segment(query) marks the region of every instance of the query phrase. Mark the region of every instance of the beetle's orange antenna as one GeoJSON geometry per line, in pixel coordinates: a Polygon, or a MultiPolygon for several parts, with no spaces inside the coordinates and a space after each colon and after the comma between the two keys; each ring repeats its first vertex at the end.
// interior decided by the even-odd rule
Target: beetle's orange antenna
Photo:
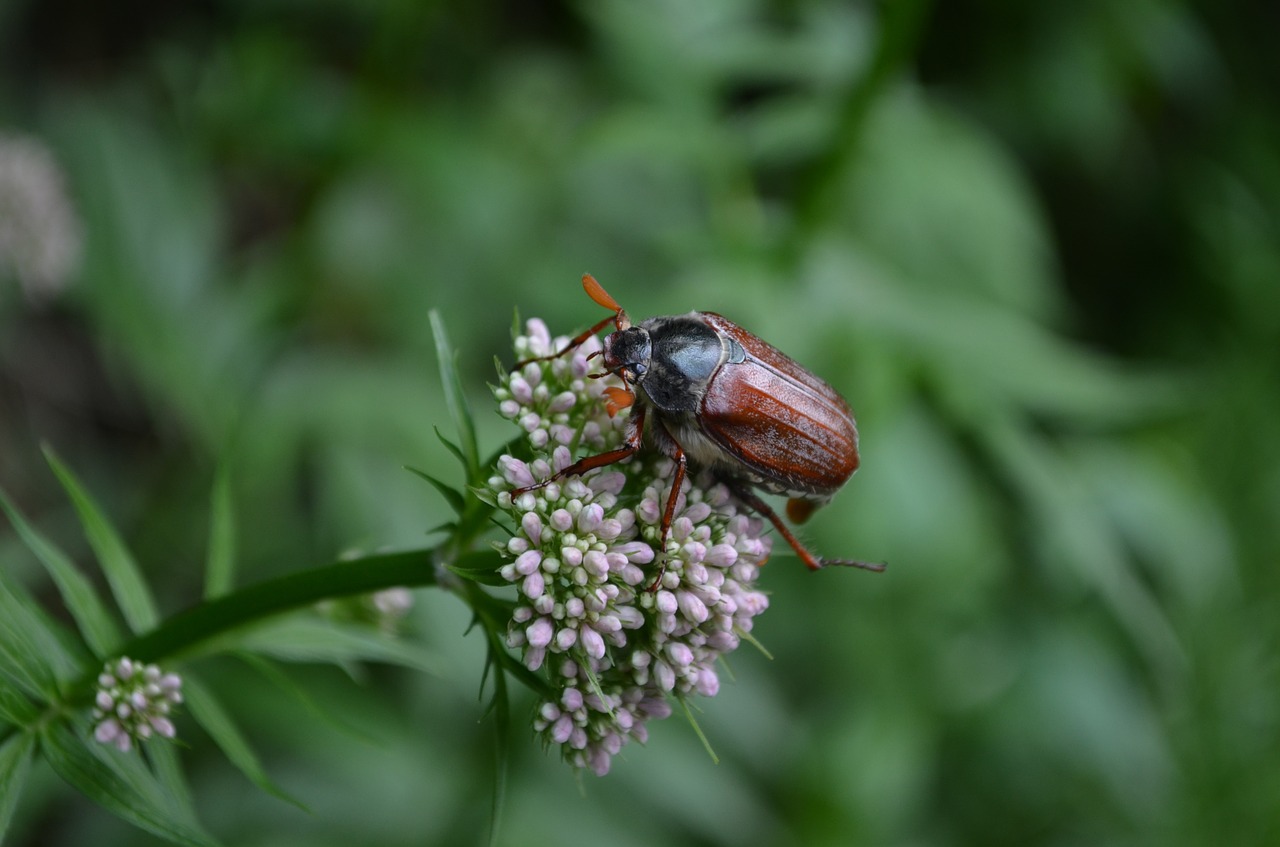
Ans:
{"type": "Polygon", "coordinates": [[[605,290],[597,280],[590,274],[584,274],[582,278],[583,287],[590,298],[599,305],[616,313],[622,313],[622,308],[605,290]]]}
{"type": "Polygon", "coordinates": [[[582,278],[584,290],[593,301],[615,313],[614,321],[618,330],[625,330],[632,325],[624,310],[603,288],[599,282],[590,274],[584,274],[582,278]]]}

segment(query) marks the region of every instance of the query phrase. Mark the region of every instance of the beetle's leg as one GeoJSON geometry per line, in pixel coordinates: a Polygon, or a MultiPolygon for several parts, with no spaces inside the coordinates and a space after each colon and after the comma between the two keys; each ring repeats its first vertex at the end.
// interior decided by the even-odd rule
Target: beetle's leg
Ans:
{"type": "Polygon", "coordinates": [[[542,488],[556,480],[571,476],[579,475],[587,471],[619,462],[633,455],[641,448],[646,407],[640,404],[635,405],[628,421],[623,445],[613,450],[581,459],[549,477],[532,485],[512,490],[511,495],[513,499],[525,493],[542,488]]]}
{"type": "Polygon", "coordinates": [[[601,331],[604,327],[611,323],[615,323],[618,315],[613,315],[602,320],[570,341],[564,348],[557,352],[549,355],[531,358],[519,361],[512,366],[512,371],[517,370],[530,363],[557,359],[582,344],[589,338],[601,331]]]}
{"type": "Polygon", "coordinates": [[[816,556],[806,548],[762,498],[746,485],[729,483],[729,487],[742,502],[761,515],[768,519],[811,571],[830,566],[843,566],[856,567],[877,572],[885,570],[885,564],[851,560],[829,559],[816,556]]]}
{"type": "Polygon", "coordinates": [[[656,550],[660,559],[658,574],[647,590],[651,593],[659,588],[666,571],[666,546],[679,497],[687,473],[687,459],[684,449],[672,437],[667,451],[675,463],[675,468],[670,490],[660,523],[659,543],[656,550]]]}

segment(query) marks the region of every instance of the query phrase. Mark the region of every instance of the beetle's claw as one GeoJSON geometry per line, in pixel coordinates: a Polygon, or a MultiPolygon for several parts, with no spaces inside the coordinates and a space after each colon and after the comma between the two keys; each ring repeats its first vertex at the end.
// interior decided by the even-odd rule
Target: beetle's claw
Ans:
{"type": "Polygon", "coordinates": [[[832,566],[853,567],[876,572],[883,572],[886,568],[886,563],[836,559],[818,558],[817,563],[819,568],[823,568],[832,566]]]}

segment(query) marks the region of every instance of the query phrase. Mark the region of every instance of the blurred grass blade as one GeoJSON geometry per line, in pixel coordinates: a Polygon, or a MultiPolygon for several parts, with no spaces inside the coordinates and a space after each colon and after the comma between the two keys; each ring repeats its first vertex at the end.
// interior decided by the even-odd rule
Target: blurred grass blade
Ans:
{"type": "MultiPolygon", "coordinates": [[[[194,804],[189,786],[179,758],[176,745],[158,739],[155,743],[149,743],[146,747],[146,757],[157,780],[182,808],[187,809],[194,819],[194,804]]],[[[184,673],[184,691],[185,693],[186,678],[184,673]]]]}
{"type": "Polygon", "coordinates": [[[154,601],[134,558],[107,519],[73,474],[60,460],[51,448],[44,446],[44,452],[47,460],[74,504],[92,546],[123,615],[131,630],[135,633],[153,629],[159,618],[154,601]]]}
{"type": "Polygon", "coordinates": [[[0,579],[0,674],[25,693],[46,701],[56,700],[59,694],[55,668],[60,664],[64,667],[75,666],[63,649],[57,636],[45,623],[34,600],[22,592],[20,597],[17,588],[0,579]]]}
{"type": "Polygon", "coordinates": [[[331,709],[326,709],[310,691],[297,682],[269,659],[246,651],[240,651],[235,656],[263,675],[265,679],[293,698],[308,712],[324,723],[347,736],[364,744],[371,745],[379,742],[378,738],[354,724],[344,720],[331,709]]]}
{"type": "Polygon", "coordinates": [[[217,843],[145,767],[138,755],[118,753],[80,735],[60,721],[46,725],[41,734],[41,749],[54,771],[67,782],[104,808],[131,824],[177,844],[193,847],[212,847],[217,843]]]}
{"type": "Polygon", "coordinates": [[[183,689],[187,710],[228,758],[248,779],[264,791],[290,803],[305,811],[309,811],[304,804],[277,786],[268,776],[248,742],[214,694],[196,678],[185,673],[183,689]]]}
{"type": "Polygon", "coordinates": [[[436,347],[442,383],[447,405],[456,428],[461,450],[465,459],[466,472],[468,481],[473,483],[478,481],[480,472],[478,448],[474,425],[457,370],[456,355],[450,345],[443,321],[438,312],[433,309],[428,314],[436,347]]]}
{"type": "Polygon", "coordinates": [[[295,616],[268,623],[249,632],[240,640],[239,647],[264,655],[290,661],[337,663],[368,661],[399,665],[429,673],[439,673],[440,660],[420,646],[385,635],[369,627],[339,623],[314,617],[295,616]]]}
{"type": "Polygon", "coordinates": [[[38,719],[40,711],[18,688],[4,676],[0,676],[0,722],[16,727],[25,727],[30,725],[38,719]]]}
{"type": "MultiPolygon", "coordinates": [[[[495,771],[491,810],[490,847],[498,847],[500,841],[501,825],[505,811],[510,755],[510,707],[506,676],[500,668],[494,667],[494,692],[492,705],[495,739],[495,771]]],[[[490,641],[490,650],[496,649],[494,643],[490,641]]],[[[492,666],[492,660],[486,664],[492,666]]]]}
{"type": "Polygon", "coordinates": [[[26,779],[35,744],[34,736],[29,733],[23,732],[13,734],[0,748],[0,843],[2,843],[18,799],[26,779]]]}
{"type": "Polygon", "coordinates": [[[210,532],[205,574],[204,597],[209,599],[226,594],[232,589],[234,581],[236,530],[230,482],[229,459],[223,458],[217,470],[211,496],[210,532]]]}
{"type": "Polygon", "coordinates": [[[32,527],[2,489],[0,489],[0,504],[23,542],[41,562],[56,584],[63,601],[76,623],[86,642],[99,658],[104,658],[112,654],[121,642],[121,634],[114,620],[88,580],[76,567],[69,557],[32,527]]]}

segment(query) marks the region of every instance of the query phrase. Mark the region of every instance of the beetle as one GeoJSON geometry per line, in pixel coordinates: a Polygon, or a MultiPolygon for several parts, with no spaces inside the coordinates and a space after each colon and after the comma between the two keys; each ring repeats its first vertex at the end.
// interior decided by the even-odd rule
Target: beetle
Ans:
{"type": "Polygon", "coordinates": [[[788,496],[787,515],[802,524],[816,508],[827,503],[859,468],[858,433],[850,406],[830,385],[768,343],[715,312],[693,311],[685,315],[652,317],[635,324],[592,275],[581,278],[589,298],[614,313],[572,339],[564,349],[550,355],[521,361],[513,367],[561,357],[612,323],[616,329],[605,338],[601,355],[605,370],[620,377],[625,387],[605,389],[608,414],[631,408],[621,447],[578,460],[544,481],[511,491],[513,498],[561,479],[621,461],[641,450],[646,428],[655,447],[675,462],[674,476],[662,517],[659,550],[664,550],[689,460],[708,471],[747,506],[768,520],[811,570],[836,565],[883,571],[883,563],[818,557],[807,549],[756,490],[788,496]]]}

